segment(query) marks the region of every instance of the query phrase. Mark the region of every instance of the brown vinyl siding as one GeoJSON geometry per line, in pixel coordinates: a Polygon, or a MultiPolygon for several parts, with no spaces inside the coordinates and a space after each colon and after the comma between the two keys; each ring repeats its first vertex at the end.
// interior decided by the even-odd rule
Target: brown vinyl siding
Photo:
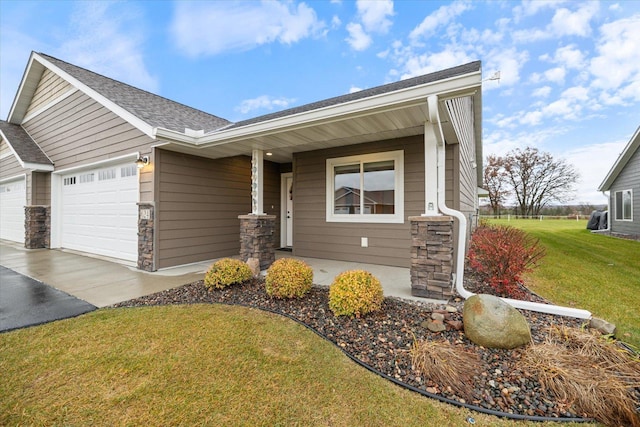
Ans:
{"type": "MultiPolygon", "coordinates": [[[[155,149],[158,186],[157,217],[158,242],[157,267],[162,268],[239,254],[239,215],[243,215],[251,212],[251,158],[243,156],[213,160],[159,149],[155,149]]],[[[265,161],[265,184],[264,188],[266,213],[279,212],[279,193],[280,179],[278,165],[265,161]]]]}
{"type": "Polygon", "coordinates": [[[88,163],[104,160],[138,151],[149,152],[153,140],[131,125],[81,92],[77,92],[22,125],[26,130],[55,164],[57,169],[63,169],[88,163]]]}
{"type": "Polygon", "coordinates": [[[69,83],[48,69],[45,69],[42,75],[25,116],[27,116],[52,101],[74,88],[69,83]]]}
{"type": "Polygon", "coordinates": [[[0,179],[10,178],[18,176],[24,174],[25,170],[21,166],[14,156],[10,156],[1,160],[0,161],[0,179]]]}
{"type": "Polygon", "coordinates": [[[41,205],[48,206],[51,202],[50,192],[51,184],[51,176],[50,172],[32,172],[29,180],[28,197],[29,203],[33,205],[41,205]]]}
{"type": "Polygon", "coordinates": [[[299,256],[408,267],[410,262],[410,224],[405,218],[423,213],[424,207],[424,147],[423,136],[419,136],[354,145],[339,148],[294,154],[293,170],[294,174],[294,255],[299,256]],[[401,224],[355,223],[326,222],[326,159],[391,151],[404,150],[404,210],[405,222],[401,224]],[[368,248],[361,248],[361,237],[368,237],[368,248]]]}

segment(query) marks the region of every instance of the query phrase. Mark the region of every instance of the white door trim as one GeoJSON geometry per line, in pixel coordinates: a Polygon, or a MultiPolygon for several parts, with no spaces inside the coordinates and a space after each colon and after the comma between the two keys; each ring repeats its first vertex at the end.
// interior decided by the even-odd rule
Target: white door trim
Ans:
{"type": "Polygon", "coordinates": [[[287,204],[289,197],[289,193],[287,187],[287,179],[293,179],[293,172],[287,173],[281,173],[281,188],[280,192],[281,196],[281,219],[280,230],[281,228],[280,245],[282,247],[287,247],[287,238],[293,236],[288,236],[287,231],[287,218],[288,220],[287,204]]]}

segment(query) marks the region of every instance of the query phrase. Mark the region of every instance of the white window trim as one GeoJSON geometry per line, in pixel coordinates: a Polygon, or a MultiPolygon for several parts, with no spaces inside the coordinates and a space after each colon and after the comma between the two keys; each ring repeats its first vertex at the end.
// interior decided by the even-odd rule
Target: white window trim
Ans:
{"type": "Polygon", "coordinates": [[[326,222],[332,222],[359,223],[404,223],[404,150],[393,151],[328,159],[326,161],[326,222]],[[334,167],[337,166],[358,163],[367,163],[394,160],[395,181],[394,184],[394,214],[334,214],[335,191],[334,184],[334,167]]]}
{"type": "MultiPolygon", "coordinates": [[[[619,190],[614,192],[614,198],[615,214],[613,219],[616,221],[633,222],[633,189],[625,189],[623,190],[619,190]],[[622,203],[622,212],[620,212],[621,219],[618,216],[617,195],[619,193],[624,193],[629,191],[631,198],[630,202],[631,204],[631,214],[630,218],[626,219],[624,217],[624,203],[622,203]]],[[[624,198],[622,201],[624,202],[624,198]]]]}

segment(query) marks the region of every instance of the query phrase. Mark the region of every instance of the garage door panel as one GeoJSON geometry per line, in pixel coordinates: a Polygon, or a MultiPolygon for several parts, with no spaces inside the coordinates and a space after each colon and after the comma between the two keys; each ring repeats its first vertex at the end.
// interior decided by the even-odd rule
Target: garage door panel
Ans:
{"type": "Polygon", "coordinates": [[[25,177],[0,184],[0,239],[4,239],[24,243],[25,231],[24,223],[25,221],[24,212],[26,201],[26,190],[25,177]]]}
{"type": "Polygon", "coordinates": [[[136,169],[128,165],[123,165],[106,168],[102,168],[63,177],[62,198],[62,247],[132,261],[137,261],[137,216],[138,182],[136,169]]]}

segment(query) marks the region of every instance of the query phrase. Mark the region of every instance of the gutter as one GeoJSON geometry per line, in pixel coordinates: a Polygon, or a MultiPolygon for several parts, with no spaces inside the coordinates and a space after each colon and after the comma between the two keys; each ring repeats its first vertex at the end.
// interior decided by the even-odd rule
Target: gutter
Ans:
{"type": "MultiPolygon", "coordinates": [[[[456,258],[457,262],[456,273],[453,279],[456,290],[464,299],[467,299],[475,294],[464,288],[464,261],[466,250],[466,245],[467,223],[466,216],[461,212],[450,208],[446,206],[444,185],[445,181],[445,147],[442,127],[438,110],[438,99],[437,95],[432,95],[427,98],[428,103],[429,119],[437,128],[435,132],[437,141],[437,156],[438,194],[437,201],[439,211],[446,215],[452,216],[458,220],[458,242],[456,258]]],[[[572,308],[554,305],[504,298],[500,298],[505,302],[516,308],[533,311],[551,314],[578,318],[583,319],[590,319],[592,316],[590,312],[586,310],[572,308]]]]}

